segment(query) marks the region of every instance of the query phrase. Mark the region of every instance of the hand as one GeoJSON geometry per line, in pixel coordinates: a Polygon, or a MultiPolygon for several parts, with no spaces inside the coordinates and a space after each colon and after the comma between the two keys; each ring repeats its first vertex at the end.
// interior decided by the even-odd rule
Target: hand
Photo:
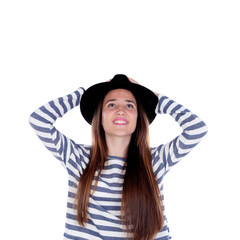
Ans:
{"type": "MultiPolygon", "coordinates": [[[[135,84],[141,85],[138,83],[138,82],[133,79],[128,77],[129,81],[135,84]]],[[[153,92],[158,98],[159,94],[155,92],[153,92]]],[[[109,79],[108,82],[112,80],[113,79],[109,79]]]]}
{"type": "Polygon", "coordinates": [[[135,84],[140,84],[138,82],[133,79],[128,77],[129,81],[135,84]]]}
{"type": "MultiPolygon", "coordinates": [[[[128,78],[132,83],[139,84],[139,83],[131,78],[128,78]]],[[[159,94],[155,92],[153,92],[158,98],[159,96],[159,94]]]]}

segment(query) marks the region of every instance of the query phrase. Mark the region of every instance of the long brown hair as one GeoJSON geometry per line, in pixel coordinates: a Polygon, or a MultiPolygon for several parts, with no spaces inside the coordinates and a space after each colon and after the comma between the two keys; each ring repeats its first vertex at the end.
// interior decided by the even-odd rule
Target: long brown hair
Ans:
{"type": "MultiPolygon", "coordinates": [[[[137,126],[135,131],[132,135],[128,150],[126,173],[125,174],[122,192],[122,205],[121,209],[122,215],[122,222],[126,225],[128,233],[133,233],[133,240],[151,240],[162,228],[164,220],[159,188],[158,187],[153,171],[151,153],[149,142],[149,122],[140,102],[136,98],[137,102],[138,112],[137,126]]],[[[77,219],[80,225],[84,226],[87,221],[87,211],[92,182],[96,171],[99,170],[96,182],[94,188],[95,190],[99,176],[104,166],[104,162],[107,157],[107,148],[104,131],[101,124],[102,106],[103,99],[96,109],[92,122],[92,143],[90,160],[88,165],[80,179],[75,200],[77,203],[77,219]]]]}

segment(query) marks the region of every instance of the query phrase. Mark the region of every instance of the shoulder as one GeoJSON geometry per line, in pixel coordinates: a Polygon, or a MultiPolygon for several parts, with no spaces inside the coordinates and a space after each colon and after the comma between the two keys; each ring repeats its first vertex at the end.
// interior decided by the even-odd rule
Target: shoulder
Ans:
{"type": "Polygon", "coordinates": [[[156,147],[151,147],[151,153],[152,159],[153,161],[157,159],[155,158],[159,159],[159,154],[164,145],[162,144],[156,147]]]}
{"type": "Polygon", "coordinates": [[[91,146],[90,145],[82,144],[77,144],[77,147],[81,155],[88,157],[90,156],[91,146]]]}
{"type": "Polygon", "coordinates": [[[68,164],[69,164],[68,166],[71,170],[73,166],[73,168],[78,169],[78,170],[82,175],[82,173],[86,167],[89,162],[90,158],[91,146],[83,144],[75,144],[74,148],[72,148],[72,153],[69,159],[68,164]]]}

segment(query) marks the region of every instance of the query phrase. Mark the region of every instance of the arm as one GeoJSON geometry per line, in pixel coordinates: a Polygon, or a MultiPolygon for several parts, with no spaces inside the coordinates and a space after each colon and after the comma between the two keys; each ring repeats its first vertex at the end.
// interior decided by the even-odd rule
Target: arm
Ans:
{"type": "Polygon", "coordinates": [[[72,153],[75,155],[74,158],[79,160],[81,151],[83,151],[80,146],[57,130],[54,126],[55,121],[59,118],[75,107],[79,105],[81,97],[84,91],[84,88],[80,88],[68,95],[51,101],[39,108],[31,114],[29,118],[29,122],[32,127],[35,131],[37,135],[47,149],[59,160],[65,167],[72,153]]]}
{"type": "Polygon", "coordinates": [[[162,181],[162,178],[170,169],[193,149],[201,140],[205,136],[207,132],[207,128],[205,123],[197,116],[187,109],[174,101],[163,95],[159,94],[159,102],[156,108],[156,114],[170,114],[174,119],[179,124],[183,131],[180,135],[168,143],[152,149],[153,167],[154,172],[158,182],[162,181]]]}

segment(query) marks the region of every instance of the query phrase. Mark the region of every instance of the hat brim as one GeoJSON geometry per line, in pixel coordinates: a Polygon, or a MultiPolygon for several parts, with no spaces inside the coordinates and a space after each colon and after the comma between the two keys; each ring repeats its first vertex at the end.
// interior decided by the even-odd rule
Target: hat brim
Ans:
{"type": "Polygon", "coordinates": [[[103,99],[108,92],[115,89],[125,89],[131,91],[136,98],[140,101],[145,111],[149,121],[150,125],[156,116],[155,109],[158,102],[158,97],[149,89],[138,84],[133,83],[129,81],[119,82],[114,82],[110,81],[108,82],[104,82],[96,84],[87,89],[82,96],[80,104],[80,109],[83,116],[86,121],[91,124],[95,110],[98,105],[99,101],[103,99]]]}

